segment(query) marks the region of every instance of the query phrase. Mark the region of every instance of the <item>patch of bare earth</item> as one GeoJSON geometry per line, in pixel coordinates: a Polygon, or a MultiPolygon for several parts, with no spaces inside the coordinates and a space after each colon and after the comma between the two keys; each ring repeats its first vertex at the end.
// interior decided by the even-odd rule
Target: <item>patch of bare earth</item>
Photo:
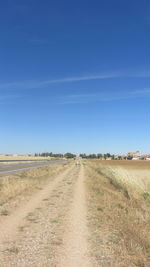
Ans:
{"type": "Polygon", "coordinates": [[[76,167],[80,170],[76,178],[76,179],[69,205],[68,206],[68,212],[66,213],[60,234],[62,237],[62,244],[59,248],[55,250],[56,260],[56,266],[65,267],[92,266],[91,260],[89,256],[88,237],[89,235],[87,227],[87,212],[86,207],[87,207],[86,203],[85,182],[84,169],[83,165],[76,167]]]}
{"type": "Polygon", "coordinates": [[[128,266],[133,267],[137,266],[142,267],[146,267],[150,266],[150,216],[149,205],[150,203],[148,197],[144,199],[142,195],[138,198],[134,198],[134,194],[129,194],[127,188],[119,185],[119,181],[116,183],[111,179],[103,174],[99,168],[99,165],[89,164],[86,160],[86,167],[85,171],[86,175],[86,182],[88,193],[87,195],[88,199],[87,203],[88,205],[88,223],[91,233],[90,240],[91,256],[95,259],[97,266],[110,267],[126,267],[128,266]]]}

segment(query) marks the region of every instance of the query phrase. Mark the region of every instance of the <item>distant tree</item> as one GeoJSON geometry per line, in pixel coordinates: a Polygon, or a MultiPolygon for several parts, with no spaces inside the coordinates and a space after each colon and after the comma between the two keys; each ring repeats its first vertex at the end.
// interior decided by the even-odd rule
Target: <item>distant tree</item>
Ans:
{"type": "Polygon", "coordinates": [[[59,153],[58,154],[54,154],[51,152],[44,152],[40,154],[36,154],[36,155],[44,157],[57,157],[55,158],[63,157],[63,154],[59,153]]]}
{"type": "Polygon", "coordinates": [[[87,158],[88,156],[84,153],[85,154],[80,154],[80,157],[83,158],[87,158]]]}
{"type": "Polygon", "coordinates": [[[98,154],[97,155],[98,160],[99,159],[103,157],[104,156],[100,153],[98,154]]]}
{"type": "Polygon", "coordinates": [[[74,158],[76,155],[68,152],[69,153],[67,153],[63,156],[69,159],[70,158],[74,158]]]}
{"type": "Polygon", "coordinates": [[[95,154],[91,154],[90,153],[89,158],[93,159],[97,158],[97,155],[95,154]]]}
{"type": "Polygon", "coordinates": [[[107,154],[104,154],[104,158],[106,161],[107,157],[107,154]]]}

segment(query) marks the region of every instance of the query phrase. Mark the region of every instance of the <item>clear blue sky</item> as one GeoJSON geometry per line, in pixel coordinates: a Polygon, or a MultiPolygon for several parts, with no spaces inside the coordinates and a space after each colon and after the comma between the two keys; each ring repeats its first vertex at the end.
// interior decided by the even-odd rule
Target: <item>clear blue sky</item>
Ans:
{"type": "Polygon", "coordinates": [[[0,7],[0,153],[30,153],[48,151],[58,152],[93,153],[103,152],[122,153],[130,151],[139,150],[144,153],[150,152],[150,1],[128,0],[124,1],[116,0],[97,0],[55,1],[43,0],[1,0],[0,7]]]}

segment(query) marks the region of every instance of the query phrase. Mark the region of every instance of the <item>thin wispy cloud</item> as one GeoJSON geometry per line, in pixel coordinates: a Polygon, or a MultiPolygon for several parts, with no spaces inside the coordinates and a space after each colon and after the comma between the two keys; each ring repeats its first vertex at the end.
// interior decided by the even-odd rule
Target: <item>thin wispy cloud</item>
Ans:
{"type": "Polygon", "coordinates": [[[70,95],[68,95],[61,97],[60,102],[60,104],[78,104],[83,103],[102,102],[108,102],[115,101],[132,99],[146,97],[150,97],[150,88],[145,88],[147,89],[139,90],[134,90],[127,93],[112,93],[114,92],[107,94],[109,93],[104,93],[86,94],[80,94],[74,95],[76,94],[70,95]]]}
{"type": "MultiPolygon", "coordinates": [[[[104,73],[93,75],[86,75],[78,76],[68,77],[53,79],[46,80],[40,81],[37,80],[21,81],[12,82],[0,83],[0,89],[31,89],[42,88],[42,89],[46,87],[46,89],[49,85],[56,84],[74,83],[87,81],[115,79],[120,78],[150,78],[150,71],[140,72],[141,71],[135,72],[130,71],[126,72],[125,71],[123,72],[112,72],[104,73]]],[[[33,42],[40,42],[40,40],[33,40],[33,42]]]]}
{"type": "Polygon", "coordinates": [[[22,81],[5,83],[1,83],[0,85],[0,89],[12,89],[19,88],[26,89],[39,88],[53,84],[71,83],[75,82],[86,81],[95,80],[108,79],[115,78],[119,77],[119,74],[115,73],[109,73],[109,74],[91,75],[87,76],[69,77],[54,79],[47,80],[43,81],[22,81]]]}
{"type": "Polygon", "coordinates": [[[60,79],[50,80],[44,82],[44,84],[59,83],[68,83],[82,81],[96,80],[107,79],[115,78],[119,77],[119,73],[110,73],[106,74],[94,75],[84,76],[72,77],[60,79]]]}
{"type": "Polygon", "coordinates": [[[150,71],[146,71],[148,72],[143,73],[145,72],[129,73],[127,72],[118,72],[110,73],[112,72],[105,74],[94,75],[84,76],[73,77],[58,79],[50,80],[43,82],[43,84],[60,83],[67,83],[83,81],[98,80],[118,78],[129,78],[127,77],[134,78],[145,78],[145,77],[149,78],[150,76],[150,71]]]}
{"type": "Polygon", "coordinates": [[[133,91],[131,94],[136,96],[140,95],[138,96],[142,95],[144,96],[145,95],[149,95],[150,93],[150,88],[143,88],[145,89],[141,89],[133,91]]]}

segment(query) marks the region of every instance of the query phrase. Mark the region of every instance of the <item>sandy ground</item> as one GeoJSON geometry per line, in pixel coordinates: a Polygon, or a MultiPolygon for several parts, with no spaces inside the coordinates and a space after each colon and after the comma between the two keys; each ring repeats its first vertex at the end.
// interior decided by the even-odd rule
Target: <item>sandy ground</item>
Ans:
{"type": "Polygon", "coordinates": [[[77,166],[74,164],[60,175],[59,175],[44,188],[39,192],[31,196],[30,200],[11,212],[11,215],[3,218],[0,222],[0,266],[30,267],[31,266],[63,266],[67,267],[74,266],[92,266],[88,254],[88,241],[87,243],[88,234],[86,218],[86,205],[84,179],[84,169],[83,165],[77,166]]]}

